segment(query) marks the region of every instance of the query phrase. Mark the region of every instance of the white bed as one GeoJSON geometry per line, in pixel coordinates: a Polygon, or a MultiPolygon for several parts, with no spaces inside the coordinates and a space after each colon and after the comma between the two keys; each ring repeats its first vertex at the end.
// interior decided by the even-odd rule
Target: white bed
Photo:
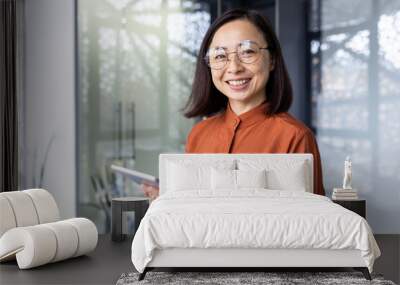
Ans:
{"type": "Polygon", "coordinates": [[[132,261],[137,270],[142,273],[140,279],[144,278],[145,272],[154,267],[341,267],[352,267],[361,269],[367,279],[380,252],[367,223],[362,217],[332,202],[328,198],[313,194],[312,175],[312,154],[162,154],[159,161],[160,185],[160,197],[153,202],[141,223],[132,243],[132,261]]]}

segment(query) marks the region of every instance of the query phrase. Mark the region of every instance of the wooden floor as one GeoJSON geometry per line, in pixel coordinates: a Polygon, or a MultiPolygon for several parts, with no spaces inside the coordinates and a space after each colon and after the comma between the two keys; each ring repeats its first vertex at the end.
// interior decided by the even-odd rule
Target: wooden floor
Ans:
{"type": "Polygon", "coordinates": [[[135,270],[130,259],[130,253],[131,239],[120,243],[113,243],[109,235],[100,235],[98,244],[96,249],[87,256],[83,256],[27,270],[19,270],[16,262],[11,262],[0,264],[0,285],[17,284],[115,284],[122,273],[127,272],[131,272],[135,270]]]}
{"type": "MultiPolygon", "coordinates": [[[[133,272],[134,268],[131,262],[130,253],[131,239],[118,243],[111,242],[109,235],[103,235],[99,237],[99,242],[95,251],[88,255],[28,270],[19,270],[17,266],[16,262],[11,262],[0,264],[0,285],[17,284],[115,284],[121,274],[125,272],[133,272]]],[[[374,268],[374,272],[384,274],[385,278],[393,281],[398,284],[400,277],[400,235],[376,235],[375,237],[383,254],[376,262],[374,268]]]]}

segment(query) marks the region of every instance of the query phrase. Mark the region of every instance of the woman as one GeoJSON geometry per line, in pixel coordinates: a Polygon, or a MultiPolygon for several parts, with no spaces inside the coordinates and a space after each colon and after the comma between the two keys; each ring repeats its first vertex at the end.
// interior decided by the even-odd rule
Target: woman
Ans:
{"type": "MultiPolygon", "coordinates": [[[[189,135],[186,146],[186,153],[312,153],[314,157],[314,193],[324,195],[322,180],[321,163],[318,148],[312,132],[303,124],[287,113],[292,103],[292,89],[282,54],[280,45],[269,22],[258,12],[236,9],[227,12],[217,19],[209,28],[203,40],[199,53],[191,95],[185,109],[186,118],[199,117],[208,117],[194,126],[189,135]]],[[[143,190],[147,196],[154,198],[158,196],[158,188],[144,186],[143,190]]]]}

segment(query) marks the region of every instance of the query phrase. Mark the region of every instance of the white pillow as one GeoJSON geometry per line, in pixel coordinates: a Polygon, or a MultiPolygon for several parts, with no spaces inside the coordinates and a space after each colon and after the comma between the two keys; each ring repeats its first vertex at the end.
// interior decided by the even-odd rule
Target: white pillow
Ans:
{"type": "Polygon", "coordinates": [[[210,187],[214,190],[222,189],[237,190],[241,188],[266,188],[266,170],[231,170],[217,169],[213,168],[211,171],[211,180],[212,186],[210,187]]]}
{"type": "Polygon", "coordinates": [[[220,169],[229,169],[233,170],[235,167],[235,161],[231,160],[211,161],[206,163],[204,162],[195,162],[188,160],[178,160],[174,161],[169,161],[167,164],[167,179],[166,183],[167,191],[174,191],[197,190],[211,190],[211,168],[220,169]]]}
{"type": "Polygon", "coordinates": [[[267,173],[265,169],[261,169],[263,170],[236,170],[237,180],[237,187],[240,188],[267,188],[267,177],[266,175],[267,173]]]}
{"type": "Polygon", "coordinates": [[[259,159],[255,160],[238,159],[238,168],[241,170],[253,170],[251,171],[266,169],[266,173],[267,189],[278,190],[303,191],[310,188],[308,185],[312,182],[308,180],[308,165],[306,160],[295,161],[281,160],[267,161],[259,159]]]}
{"type": "Polygon", "coordinates": [[[273,169],[268,171],[267,174],[268,188],[275,190],[282,190],[301,191],[305,192],[307,188],[306,164],[304,163],[295,164],[292,168],[280,169],[273,169]]]}
{"type": "Polygon", "coordinates": [[[227,189],[232,190],[236,189],[236,170],[219,169],[213,168],[211,170],[211,189],[215,190],[220,189],[227,189]]]}

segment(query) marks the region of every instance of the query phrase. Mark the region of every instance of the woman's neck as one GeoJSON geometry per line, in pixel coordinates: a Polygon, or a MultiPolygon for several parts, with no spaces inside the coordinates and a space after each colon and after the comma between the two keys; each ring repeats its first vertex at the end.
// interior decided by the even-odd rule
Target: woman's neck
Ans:
{"type": "Polygon", "coordinates": [[[246,102],[235,100],[229,100],[229,104],[232,111],[238,116],[260,105],[264,102],[265,102],[265,98],[263,97],[257,100],[254,100],[250,102],[246,102]]]}

